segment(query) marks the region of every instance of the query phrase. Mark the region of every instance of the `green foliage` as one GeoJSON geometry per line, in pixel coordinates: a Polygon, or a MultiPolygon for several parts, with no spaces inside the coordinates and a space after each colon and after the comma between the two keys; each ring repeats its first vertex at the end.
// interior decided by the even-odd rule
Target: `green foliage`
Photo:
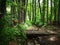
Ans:
{"type": "Polygon", "coordinates": [[[21,25],[20,23],[18,27],[20,28],[18,28],[20,31],[21,39],[24,40],[26,39],[26,35],[25,31],[26,29],[25,25],[21,23],[21,25]]]}
{"type": "Polygon", "coordinates": [[[16,38],[17,35],[21,35],[20,34],[17,28],[15,26],[14,28],[6,27],[7,28],[2,31],[3,40],[8,41],[16,40],[13,38],[16,38]]]}
{"type": "Polygon", "coordinates": [[[32,25],[33,22],[29,20],[26,20],[26,24],[29,26],[33,26],[32,25]]]}
{"type": "MultiPolygon", "coordinates": [[[[9,9],[7,9],[7,13],[8,15],[5,16],[5,17],[3,18],[3,20],[0,19],[1,22],[0,22],[0,24],[5,24],[2,31],[2,30],[0,35],[3,38],[1,40],[2,40],[2,42],[7,42],[11,40],[15,40],[15,37],[19,35],[21,37],[22,40],[25,40],[26,39],[26,34],[25,33],[26,28],[28,28],[29,26],[33,26],[35,23],[36,25],[41,26],[43,25],[43,21],[44,21],[44,26],[45,24],[47,25],[47,15],[48,15],[48,20],[50,22],[50,17],[52,19],[52,23],[54,21],[54,18],[55,16],[54,16],[55,14],[54,14],[54,9],[56,9],[56,22],[58,20],[58,16],[57,16],[58,15],[58,5],[59,3],[58,2],[59,2],[59,0],[56,0],[56,1],[52,0],[52,15],[51,15],[51,6],[49,7],[49,4],[47,5],[47,3],[46,3],[47,1],[49,2],[48,0],[43,0],[43,2],[42,2],[43,4],[40,4],[40,7],[39,7],[39,4],[38,1],[35,2],[35,0],[33,1],[33,0],[28,0],[28,2],[25,2],[25,5],[24,6],[22,0],[20,1],[20,3],[18,2],[18,0],[7,0],[6,4],[7,8],[9,8],[9,9]],[[12,25],[12,20],[17,19],[18,18],[18,9],[20,9],[21,11],[20,13],[22,12],[23,13],[23,10],[25,10],[26,9],[26,21],[25,21],[25,24],[22,23],[15,26],[13,28],[11,25],[12,25]],[[15,10],[14,11],[11,10],[11,6],[13,6],[15,10]],[[12,18],[12,15],[14,15],[14,18],[12,18]],[[55,7],[54,7],[54,2],[55,2],[55,7]],[[36,18],[36,21],[34,21],[35,19],[34,18],[36,18]],[[47,6],[48,6],[48,9],[47,9],[47,6]],[[48,14],[47,14],[47,11],[48,11],[48,14]],[[14,14],[11,13],[13,12],[14,14]],[[10,9],[10,11],[8,11],[10,9]],[[33,12],[35,13],[33,14],[33,12]],[[33,17],[33,16],[35,16],[33,17]],[[45,17],[43,18],[43,17],[45,17]],[[30,18],[32,18],[30,19],[30,18]],[[34,3],[33,3],[34,2],[34,3]],[[36,3],[36,4],[35,4],[36,3]],[[40,8],[41,8],[41,9],[40,8]],[[11,11],[12,11],[12,12],[11,11]],[[28,18],[27,18],[28,17],[28,18]]],[[[2,29],[2,26],[0,28],[2,29]]],[[[1,0],[0,3],[1,3],[1,0]]],[[[27,1],[27,0],[26,0],[27,1]]],[[[0,13],[1,14],[1,13],[0,13]]]]}
{"type": "Polygon", "coordinates": [[[12,19],[11,21],[11,15],[8,15],[4,17],[3,20],[2,20],[5,25],[4,26],[3,30],[1,32],[0,37],[3,37],[1,38],[2,42],[0,42],[4,45],[6,44],[5,43],[7,44],[6,45],[9,45],[7,43],[9,43],[9,41],[13,41],[11,40],[15,41],[17,36],[20,36],[21,38],[21,40],[25,40],[26,38],[25,30],[25,26],[21,24],[17,25],[13,27],[12,27],[11,23],[12,19]]]}

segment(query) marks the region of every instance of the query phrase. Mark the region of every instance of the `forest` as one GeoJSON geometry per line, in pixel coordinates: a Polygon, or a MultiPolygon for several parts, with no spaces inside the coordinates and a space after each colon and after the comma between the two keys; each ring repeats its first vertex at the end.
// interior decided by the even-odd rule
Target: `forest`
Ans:
{"type": "MultiPolygon", "coordinates": [[[[26,31],[32,31],[30,30],[34,31],[32,30],[36,31],[40,30],[41,32],[46,33],[46,32],[49,33],[53,33],[57,34],[58,33],[59,35],[60,31],[60,0],[1,0],[3,1],[0,0],[0,31],[1,29],[0,34],[0,39],[1,37],[0,41],[0,45],[8,45],[8,42],[12,41],[16,41],[16,37],[20,36],[20,37],[22,41],[20,42],[23,43],[24,42],[27,37],[26,35],[26,31]]],[[[21,44],[23,45],[25,44],[21,44]]]]}

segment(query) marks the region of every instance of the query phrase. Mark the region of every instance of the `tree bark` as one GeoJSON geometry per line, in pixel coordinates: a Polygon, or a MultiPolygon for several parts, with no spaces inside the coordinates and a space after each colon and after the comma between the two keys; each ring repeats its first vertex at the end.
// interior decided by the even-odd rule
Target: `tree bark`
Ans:
{"type": "Polygon", "coordinates": [[[26,4],[25,4],[26,2],[25,2],[26,0],[18,0],[18,5],[20,6],[18,7],[18,19],[20,24],[21,22],[25,22],[25,18],[26,18],[26,9],[25,6],[26,4]],[[19,5],[19,4],[21,4],[21,5],[19,5]],[[21,2],[21,3],[20,3],[21,2]]]}
{"type": "Polygon", "coordinates": [[[58,25],[60,22],[60,0],[59,0],[59,4],[58,11],[58,25]]]}
{"type": "Polygon", "coordinates": [[[0,0],[0,45],[5,45],[1,42],[3,42],[2,39],[3,39],[1,34],[3,29],[4,29],[4,26],[5,22],[4,24],[5,19],[3,19],[6,11],[6,0],[0,0]]]}
{"type": "Polygon", "coordinates": [[[6,0],[2,0],[1,2],[0,0],[0,30],[2,30],[4,26],[3,21],[2,17],[3,19],[6,11],[6,0]]]}

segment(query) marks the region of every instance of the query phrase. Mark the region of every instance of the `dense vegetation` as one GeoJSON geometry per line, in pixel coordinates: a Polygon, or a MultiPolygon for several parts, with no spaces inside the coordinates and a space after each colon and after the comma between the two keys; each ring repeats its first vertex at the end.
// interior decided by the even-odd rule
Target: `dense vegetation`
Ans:
{"type": "Polygon", "coordinates": [[[1,35],[0,33],[0,39],[2,37],[1,41],[2,39],[1,43],[3,43],[0,45],[5,45],[6,41],[8,44],[9,41],[14,40],[15,40],[17,36],[20,36],[23,41],[24,41],[26,37],[25,32],[25,31],[28,27],[36,25],[36,26],[41,27],[45,25],[48,25],[50,23],[55,22],[53,23],[58,22],[57,24],[60,23],[59,18],[60,20],[60,15],[59,17],[60,13],[59,15],[60,9],[60,5],[59,7],[60,3],[60,0],[7,0],[3,1],[0,1],[0,6],[1,10],[0,8],[0,16],[1,14],[0,19],[0,27],[1,33],[0,31],[1,35]],[[5,6],[3,6],[1,5],[3,5],[5,6]],[[2,9],[1,7],[1,6],[2,6],[2,9]]]}

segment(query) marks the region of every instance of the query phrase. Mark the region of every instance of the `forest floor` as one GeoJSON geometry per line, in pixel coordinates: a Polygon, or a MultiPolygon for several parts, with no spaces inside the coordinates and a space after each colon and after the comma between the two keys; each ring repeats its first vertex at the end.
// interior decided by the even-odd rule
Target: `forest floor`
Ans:
{"type": "Polygon", "coordinates": [[[40,28],[34,25],[35,26],[32,26],[26,29],[29,31],[37,31],[50,33],[60,33],[60,26],[49,25],[40,27],[40,28]]]}

